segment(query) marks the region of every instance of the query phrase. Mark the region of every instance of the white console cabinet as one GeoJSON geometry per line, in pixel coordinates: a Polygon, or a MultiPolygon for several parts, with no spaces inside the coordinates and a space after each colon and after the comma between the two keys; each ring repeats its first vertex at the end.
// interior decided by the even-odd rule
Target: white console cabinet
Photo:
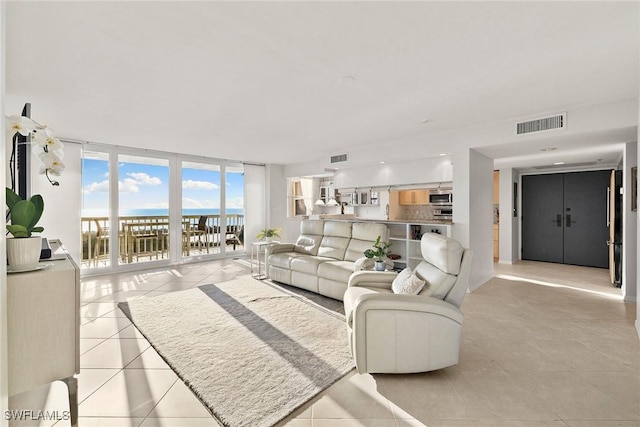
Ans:
{"type": "Polygon", "coordinates": [[[57,240],[50,243],[56,260],[46,260],[41,262],[41,266],[49,265],[37,271],[7,274],[8,354],[8,378],[9,394],[14,395],[57,380],[64,380],[69,388],[70,407],[72,425],[77,423],[77,383],[74,375],[80,372],[79,330],[80,326],[80,292],[79,269],[57,240]]]}

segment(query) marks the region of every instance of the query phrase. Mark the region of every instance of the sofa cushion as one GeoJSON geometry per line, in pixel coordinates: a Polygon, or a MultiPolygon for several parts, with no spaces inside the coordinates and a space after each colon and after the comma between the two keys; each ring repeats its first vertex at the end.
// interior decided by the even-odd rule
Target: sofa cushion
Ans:
{"type": "Polygon", "coordinates": [[[348,282],[350,275],[354,272],[355,268],[355,263],[350,261],[337,261],[331,261],[325,262],[319,265],[317,272],[318,277],[320,277],[336,281],[342,282],[346,284],[348,282]]]}
{"type": "Polygon", "coordinates": [[[301,221],[300,230],[300,234],[294,246],[294,251],[298,253],[305,254],[316,255],[323,236],[324,226],[324,221],[320,220],[314,220],[306,219],[301,221]]]}
{"type": "Polygon", "coordinates": [[[291,260],[298,257],[302,255],[294,252],[282,252],[280,253],[276,253],[269,256],[268,260],[269,264],[283,268],[289,269],[291,260]]]}
{"type": "Polygon", "coordinates": [[[352,236],[352,223],[348,222],[328,221],[324,222],[323,234],[326,238],[327,236],[334,237],[340,237],[350,239],[352,236]]]}
{"type": "Polygon", "coordinates": [[[333,258],[335,260],[343,260],[347,246],[348,246],[351,236],[352,223],[346,222],[326,221],[324,225],[324,235],[317,253],[318,256],[333,258]]]}
{"type": "Polygon", "coordinates": [[[331,258],[335,260],[343,260],[348,245],[350,240],[349,238],[328,236],[324,236],[318,249],[317,256],[327,257],[331,258]]]}
{"type": "Polygon", "coordinates": [[[345,252],[344,259],[350,261],[356,261],[362,257],[365,250],[371,248],[375,242],[378,236],[380,236],[382,241],[384,242],[388,241],[388,229],[385,224],[373,223],[354,223],[352,229],[352,237],[345,252]]]}
{"type": "Polygon", "coordinates": [[[334,259],[326,257],[314,256],[308,255],[296,257],[291,260],[290,267],[292,271],[295,271],[313,275],[317,275],[318,266],[325,262],[334,261],[334,259]]]}
{"type": "Polygon", "coordinates": [[[301,234],[294,245],[294,251],[301,254],[317,255],[320,244],[322,240],[322,236],[320,235],[301,234]]]}
{"type": "Polygon", "coordinates": [[[374,242],[379,235],[383,241],[388,241],[388,229],[385,224],[365,222],[359,223],[354,223],[352,229],[352,238],[354,239],[374,242]]]}
{"type": "Polygon", "coordinates": [[[434,233],[426,233],[422,236],[421,243],[421,252],[424,259],[444,272],[450,274],[457,275],[460,270],[461,262],[464,251],[463,246],[456,240],[434,233]]]}
{"type": "Polygon", "coordinates": [[[392,282],[392,289],[393,293],[398,294],[404,294],[415,295],[419,293],[425,285],[425,281],[416,276],[410,268],[404,268],[392,282]]]}
{"type": "Polygon", "coordinates": [[[322,220],[317,220],[305,219],[301,221],[300,234],[319,235],[323,235],[325,222],[322,220]]]}

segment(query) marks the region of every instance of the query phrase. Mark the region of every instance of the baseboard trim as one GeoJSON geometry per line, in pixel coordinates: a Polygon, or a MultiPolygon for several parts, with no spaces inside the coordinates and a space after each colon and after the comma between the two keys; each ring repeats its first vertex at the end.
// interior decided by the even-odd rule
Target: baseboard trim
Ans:
{"type": "Polygon", "coordinates": [[[513,265],[514,263],[514,261],[512,260],[500,260],[499,259],[498,264],[513,265]]]}
{"type": "Polygon", "coordinates": [[[635,324],[639,339],[640,339],[640,320],[636,320],[635,324]]]}
{"type": "Polygon", "coordinates": [[[637,303],[637,297],[633,296],[625,296],[623,300],[626,303],[637,303]]]}
{"type": "Polygon", "coordinates": [[[489,276],[484,279],[482,279],[473,284],[471,284],[470,283],[468,292],[472,292],[476,290],[486,283],[491,280],[494,276],[489,276]]]}

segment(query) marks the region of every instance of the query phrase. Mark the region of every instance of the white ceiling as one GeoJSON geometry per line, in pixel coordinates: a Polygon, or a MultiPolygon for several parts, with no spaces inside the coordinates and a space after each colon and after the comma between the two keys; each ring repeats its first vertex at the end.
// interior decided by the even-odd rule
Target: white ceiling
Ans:
{"type": "MultiPolygon", "coordinates": [[[[51,124],[59,135],[74,139],[247,161],[289,164],[324,158],[332,154],[384,147],[380,155],[389,158],[411,148],[414,157],[431,156],[447,148],[439,134],[560,111],[575,109],[638,97],[639,2],[157,2],[6,2],[6,67],[7,112],[17,111],[24,102],[32,102],[34,119],[51,124]]],[[[540,163],[540,148],[555,146],[577,162],[585,158],[620,159],[622,143],[636,139],[637,112],[632,123],[613,121],[576,133],[550,133],[532,143],[483,135],[481,152],[522,169],[540,163]]]]}

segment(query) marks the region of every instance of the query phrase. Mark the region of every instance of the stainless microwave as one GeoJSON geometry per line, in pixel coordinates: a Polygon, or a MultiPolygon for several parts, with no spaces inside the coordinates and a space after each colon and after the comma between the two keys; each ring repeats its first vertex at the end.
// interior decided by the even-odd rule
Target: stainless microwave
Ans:
{"type": "Polygon", "coordinates": [[[442,206],[443,205],[453,205],[453,192],[451,188],[440,188],[438,189],[434,189],[430,190],[429,197],[429,204],[442,206]]]}

